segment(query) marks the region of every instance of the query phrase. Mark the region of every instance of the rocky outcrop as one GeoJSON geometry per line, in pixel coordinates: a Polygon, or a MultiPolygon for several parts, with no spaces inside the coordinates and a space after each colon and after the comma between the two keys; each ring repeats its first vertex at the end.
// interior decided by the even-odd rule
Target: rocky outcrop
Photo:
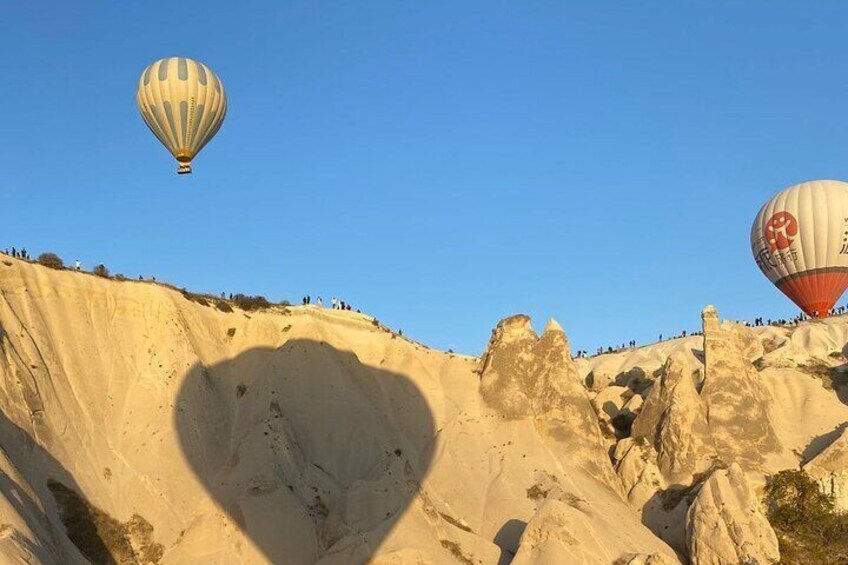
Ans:
{"type": "Polygon", "coordinates": [[[843,428],[836,440],[810,461],[802,467],[818,484],[821,491],[833,498],[834,510],[841,513],[848,512],[848,435],[847,428],[843,428]]]}
{"type": "Polygon", "coordinates": [[[629,556],[620,560],[620,561],[626,565],[672,565],[677,562],[662,554],[638,554],[633,556],[629,556]]]}
{"type": "Polygon", "coordinates": [[[632,395],[632,392],[627,387],[613,386],[609,386],[598,393],[592,400],[594,406],[599,417],[610,422],[619,414],[632,395]]]}
{"type": "Polygon", "coordinates": [[[629,504],[640,514],[643,524],[651,530],[654,534],[681,554],[685,552],[683,525],[690,488],[667,482],[656,464],[656,452],[643,440],[628,438],[618,442],[615,451],[616,471],[621,481],[629,504]]]}
{"type": "Polygon", "coordinates": [[[631,438],[627,438],[617,443],[614,453],[614,457],[616,461],[616,470],[628,501],[635,509],[641,512],[646,504],[653,498],[657,492],[666,486],[664,478],[655,463],[655,452],[643,441],[638,441],[631,438]]]}
{"type": "Polygon", "coordinates": [[[604,535],[604,530],[612,525],[598,523],[591,509],[581,507],[557,500],[551,500],[542,505],[527,525],[521,537],[518,550],[511,565],[607,565],[614,562],[618,563],[654,565],[674,565],[680,562],[669,554],[654,553],[650,554],[629,552],[620,546],[624,542],[615,536],[604,535]]]}
{"type": "Polygon", "coordinates": [[[702,313],[704,340],[705,376],[700,396],[706,411],[707,421],[718,457],[725,462],[738,462],[747,468],[757,468],[762,466],[766,455],[783,451],[775,431],[770,406],[770,397],[750,359],[758,354],[756,345],[757,339],[748,328],[727,322],[719,324],[717,310],[712,306],[707,306],[702,313]]]}
{"type": "Polygon", "coordinates": [[[777,563],[780,557],[777,538],[761,508],[740,466],[734,463],[730,468],[715,470],[704,483],[686,514],[686,545],[692,565],[734,565],[742,563],[750,565],[764,565],[777,563]]]}
{"type": "Polygon", "coordinates": [[[707,468],[715,453],[704,409],[695,387],[690,366],[682,353],[676,352],[667,360],[660,379],[653,387],[632,428],[632,437],[645,440],[656,450],[658,466],[664,477],[671,483],[688,483],[693,475],[707,468]]]}
{"type": "Polygon", "coordinates": [[[536,427],[566,463],[575,463],[589,471],[591,475],[618,490],[618,483],[607,456],[597,416],[570,355],[568,341],[561,327],[552,319],[539,339],[532,330],[529,317],[521,315],[502,320],[495,329],[481,364],[481,377],[480,392],[485,402],[507,420],[532,418],[536,427]]]}
{"type": "Polygon", "coordinates": [[[576,509],[558,500],[553,500],[544,504],[529,523],[521,537],[518,551],[512,561],[512,565],[551,564],[608,564],[615,558],[605,548],[594,531],[588,517],[576,509]]]}

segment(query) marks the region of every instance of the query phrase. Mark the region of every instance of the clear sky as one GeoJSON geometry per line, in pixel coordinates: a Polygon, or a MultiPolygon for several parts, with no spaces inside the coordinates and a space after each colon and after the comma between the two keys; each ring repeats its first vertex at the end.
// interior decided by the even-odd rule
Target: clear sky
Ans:
{"type": "Polygon", "coordinates": [[[99,262],[128,276],[151,275],[197,291],[255,293],[296,302],[305,294],[342,297],[392,327],[436,347],[479,354],[500,317],[528,313],[539,330],[550,315],[562,323],[577,350],[698,328],[700,308],[711,302],[728,318],[793,315],[796,309],[758,271],[748,248],[750,224],[763,200],[788,185],[815,178],[848,179],[848,73],[844,2],[218,2],[55,2],[5,5],[0,23],[0,152],[2,215],[0,247],[25,245],[32,255],[48,249],[89,268],[99,262]],[[194,162],[194,175],[176,176],[176,163],[143,124],[135,105],[136,80],[146,65],[165,56],[187,56],[205,62],[220,76],[229,95],[229,112],[221,131],[194,162]]]}

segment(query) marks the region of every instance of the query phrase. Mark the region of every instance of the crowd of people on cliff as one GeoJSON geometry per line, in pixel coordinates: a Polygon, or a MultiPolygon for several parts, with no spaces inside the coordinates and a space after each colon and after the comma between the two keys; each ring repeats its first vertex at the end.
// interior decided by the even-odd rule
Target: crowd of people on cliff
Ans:
{"type": "Polygon", "coordinates": [[[11,249],[7,248],[4,251],[5,254],[14,258],[24,259],[27,260],[31,260],[31,258],[28,254],[25,248],[21,248],[21,250],[17,250],[14,246],[11,249]]]}
{"type": "MultiPolygon", "coordinates": [[[[740,321],[740,323],[748,327],[763,327],[767,326],[784,327],[789,327],[796,326],[800,323],[811,319],[812,318],[803,312],[798,315],[790,319],[783,318],[773,319],[766,319],[762,317],[758,317],[752,321],[740,321]]],[[[589,358],[600,355],[616,353],[637,348],[636,340],[631,340],[629,343],[616,346],[598,347],[592,355],[586,350],[578,350],[575,355],[575,358],[589,358]]],[[[684,330],[678,334],[670,336],[665,336],[659,333],[658,342],[682,338],[689,336],[698,336],[703,335],[703,331],[696,331],[688,332],[684,330]]],[[[823,317],[827,317],[843,315],[848,311],[848,306],[838,306],[828,311],[823,317]]],[[[818,319],[818,312],[815,312],[818,319]]]]}
{"type": "MultiPolygon", "coordinates": [[[[25,248],[18,249],[14,247],[2,250],[4,254],[13,258],[31,261],[35,261],[28,253],[25,248]]],[[[330,308],[334,310],[350,311],[354,310],[351,304],[344,300],[333,297],[330,303],[330,308]]],[[[322,297],[319,295],[313,303],[311,295],[307,295],[302,298],[302,305],[314,305],[320,307],[324,306],[322,297]]],[[[82,271],[82,265],[79,259],[74,260],[73,269],[77,271],[82,271]]],[[[138,281],[148,280],[153,282],[157,281],[156,277],[152,276],[148,279],[140,275],[138,277],[138,281]]],[[[220,295],[221,299],[227,299],[227,293],[222,292],[220,295]]],[[[234,299],[233,293],[228,293],[229,301],[234,299]]],[[[357,308],[356,312],[361,313],[357,308]]],[[[41,261],[40,257],[37,261],[41,261]]]]}
{"type": "MultiPolygon", "coordinates": [[[[748,327],[780,326],[781,327],[794,326],[811,318],[803,312],[791,319],[779,318],[774,320],[761,317],[754,318],[753,322],[745,321],[739,322],[748,327]]],[[[631,341],[615,346],[598,347],[591,355],[588,350],[578,350],[574,358],[589,358],[600,355],[617,353],[638,348],[636,340],[631,341]]],[[[11,257],[29,261],[33,260],[24,247],[19,250],[14,247],[4,249],[4,254],[11,257]]],[[[702,331],[688,332],[684,330],[678,334],[670,336],[664,336],[661,332],[658,337],[658,342],[693,336],[703,335],[702,331]]],[[[334,310],[353,311],[352,306],[346,301],[333,297],[329,307],[334,310]]],[[[313,305],[320,308],[324,307],[323,299],[320,295],[313,301],[310,294],[302,297],[302,305],[313,305]]],[[[848,311],[848,306],[838,306],[828,311],[823,317],[843,315],[848,311]]],[[[74,267],[77,272],[81,270],[81,262],[76,259],[74,267]]],[[[155,282],[157,277],[153,276],[149,279],[155,282]]],[[[233,300],[233,294],[229,293],[229,299],[233,300]]],[[[137,280],[145,280],[140,275],[137,280]]],[[[225,298],[225,293],[221,293],[221,298],[225,298]]],[[[816,317],[819,317],[816,310],[816,317]]]]}
{"type": "MultiPolygon", "coordinates": [[[[352,311],[353,310],[350,304],[343,300],[333,297],[331,300],[331,309],[336,310],[352,311]]],[[[312,299],[310,295],[307,295],[302,298],[302,305],[313,305],[312,299]]],[[[313,304],[319,308],[323,307],[323,300],[321,296],[318,296],[313,304]]]]}

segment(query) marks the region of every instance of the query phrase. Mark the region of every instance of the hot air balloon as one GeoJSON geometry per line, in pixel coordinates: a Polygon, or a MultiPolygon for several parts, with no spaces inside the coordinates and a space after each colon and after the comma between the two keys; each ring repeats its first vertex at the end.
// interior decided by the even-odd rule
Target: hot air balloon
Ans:
{"type": "Polygon", "coordinates": [[[171,57],[156,61],[144,70],[139,80],[137,95],[138,108],[145,122],[153,133],[172,154],[179,163],[177,173],[182,174],[191,173],[191,161],[216,133],[223,122],[227,109],[227,99],[222,83],[209,67],[190,59],[182,57],[171,57]]]}
{"type": "Polygon", "coordinates": [[[755,218],[751,232],[751,249],[757,264],[766,277],[807,314],[814,317],[826,316],[848,285],[848,183],[830,180],[820,180],[801,183],[790,187],[777,194],[764,204],[755,218]]]}

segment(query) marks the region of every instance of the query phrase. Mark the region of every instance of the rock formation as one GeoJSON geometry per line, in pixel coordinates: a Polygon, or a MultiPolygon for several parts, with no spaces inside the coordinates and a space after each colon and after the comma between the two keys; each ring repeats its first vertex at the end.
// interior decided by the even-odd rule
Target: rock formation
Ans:
{"type": "Polygon", "coordinates": [[[688,484],[694,474],[707,468],[715,454],[704,408],[696,390],[692,376],[692,370],[682,353],[674,353],[668,358],[661,377],[654,385],[632,428],[632,437],[637,439],[644,438],[656,450],[658,467],[668,483],[688,484]]]}
{"type": "Polygon", "coordinates": [[[481,362],[481,395],[485,402],[506,419],[530,418],[543,436],[571,463],[576,463],[586,469],[595,477],[618,490],[618,483],[606,454],[597,415],[570,356],[568,341],[561,327],[554,321],[549,322],[540,339],[531,329],[529,316],[517,315],[501,321],[495,330],[481,362]]]}
{"type": "Polygon", "coordinates": [[[835,440],[820,453],[802,467],[817,482],[822,492],[832,497],[835,511],[842,513],[848,512],[848,434],[844,426],[835,440]]]}
{"type": "Polygon", "coordinates": [[[749,357],[757,355],[757,348],[752,344],[756,339],[748,328],[726,322],[720,325],[715,307],[709,306],[702,312],[704,340],[705,376],[700,396],[705,408],[708,424],[718,457],[725,462],[737,462],[747,467],[759,467],[763,465],[766,454],[782,452],[782,447],[775,432],[769,395],[749,357]]]}
{"type": "Polygon", "coordinates": [[[645,506],[659,490],[666,488],[665,479],[654,461],[656,459],[654,450],[643,441],[637,441],[632,438],[627,438],[617,443],[614,454],[616,462],[616,470],[621,482],[627,499],[636,510],[642,512],[645,506]]]}
{"type": "Polygon", "coordinates": [[[579,504],[570,504],[556,500],[544,503],[524,530],[517,553],[510,565],[558,565],[562,564],[587,565],[608,565],[612,563],[671,565],[680,563],[669,554],[638,554],[629,552],[624,548],[626,541],[619,536],[610,536],[608,531],[616,526],[611,523],[603,524],[604,528],[600,529],[589,508],[581,508],[579,504]]]}
{"type": "Polygon", "coordinates": [[[298,565],[442,563],[585,563],[663,565],[678,563],[768,563],[777,559],[777,547],[754,488],[770,475],[801,464],[843,511],[847,506],[848,400],[843,349],[848,339],[848,318],[835,317],[788,327],[747,328],[719,320],[714,308],[704,310],[704,337],[695,336],[573,361],[563,329],[552,320],[538,337],[524,315],[499,322],[482,359],[431,350],[387,330],[365,315],[306,306],[277,306],[247,313],[215,297],[203,297],[148,282],[118,281],[8,259],[0,263],[0,562],[37,564],[107,562],[170,564],[284,563],[298,565]]]}
{"type": "Polygon", "coordinates": [[[740,465],[733,464],[727,469],[716,469],[703,484],[686,515],[686,544],[692,565],[731,565],[735,564],[770,565],[779,562],[778,540],[748,482],[740,465]]]}

